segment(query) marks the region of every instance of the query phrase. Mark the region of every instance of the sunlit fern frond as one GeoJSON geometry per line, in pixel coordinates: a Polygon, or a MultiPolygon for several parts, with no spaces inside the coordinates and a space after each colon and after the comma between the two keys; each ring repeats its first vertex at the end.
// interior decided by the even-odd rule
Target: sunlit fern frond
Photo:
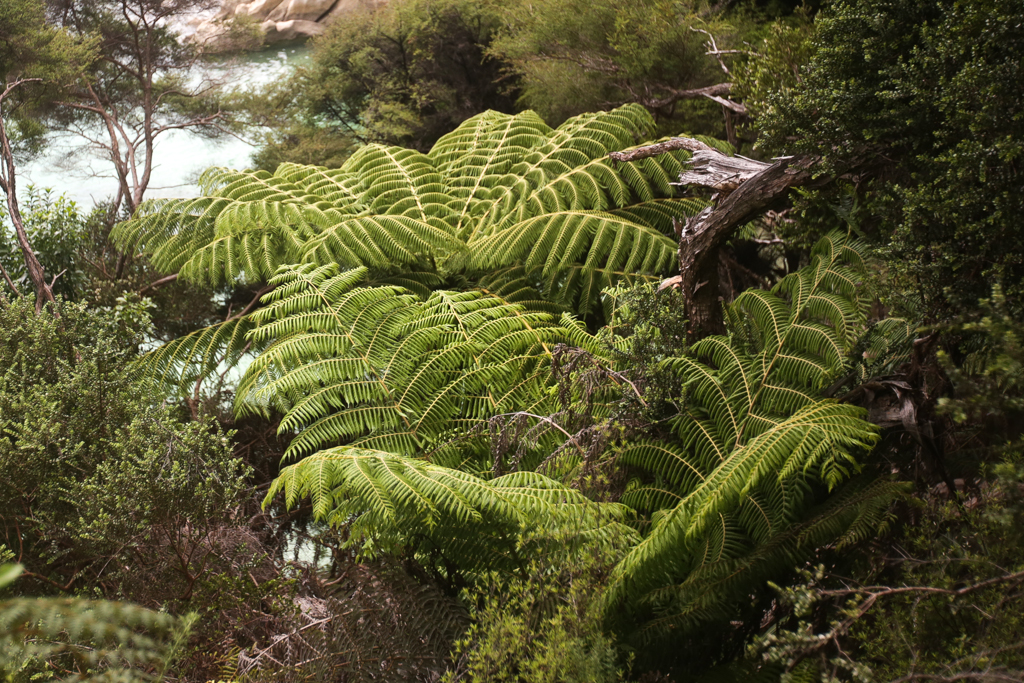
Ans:
{"type": "Polygon", "coordinates": [[[575,490],[535,472],[518,472],[487,480],[473,474],[382,451],[346,446],[321,451],[283,469],[266,495],[268,500],[283,492],[287,506],[309,497],[317,518],[333,524],[349,526],[351,533],[382,537],[400,537],[414,531],[468,570],[498,569],[516,571],[530,551],[517,543],[524,528],[533,530],[530,536],[537,545],[570,529],[600,540],[601,534],[628,534],[621,523],[630,513],[623,505],[594,503],[575,490]]]}
{"type": "Polygon", "coordinates": [[[730,336],[710,336],[693,345],[688,355],[664,361],[661,366],[683,386],[679,413],[669,421],[677,437],[675,442],[641,442],[623,445],[620,460],[639,474],[627,489],[622,501],[652,515],[650,532],[616,569],[612,581],[612,595],[640,597],[660,589],[671,575],[673,586],[697,581],[710,557],[721,563],[741,563],[806,518],[813,485],[824,491],[836,488],[857,469],[857,457],[870,449],[878,438],[863,409],[821,398],[821,392],[849,370],[849,355],[863,327],[865,304],[858,299],[857,284],[863,273],[862,245],[832,233],[815,246],[810,265],[784,279],[772,291],[748,290],[729,307],[730,336]]]}
{"type": "Polygon", "coordinates": [[[307,265],[282,269],[270,282],[277,288],[264,299],[265,306],[250,317],[257,326],[247,334],[252,343],[268,345],[246,370],[238,389],[238,410],[284,412],[280,429],[297,431],[288,455],[304,454],[344,443],[411,456],[432,445],[456,425],[466,432],[497,414],[525,410],[545,414],[551,399],[548,393],[550,349],[555,343],[573,341],[586,333],[560,324],[550,316],[475,290],[465,292],[435,291],[425,301],[398,287],[362,287],[366,269],[338,272],[336,267],[307,265]]]}
{"type": "MultiPolygon", "coordinates": [[[[774,496],[777,505],[761,512],[782,522],[804,496],[799,495],[800,479],[809,476],[819,480],[836,478],[835,469],[852,470],[854,454],[869,449],[877,438],[877,430],[863,419],[864,410],[826,400],[809,405],[755,438],[723,455],[723,460],[690,490],[682,490],[679,502],[658,519],[648,535],[617,568],[615,579],[623,590],[627,583],[631,592],[651,590],[667,574],[685,570],[701,554],[693,551],[704,548],[708,536],[725,521],[734,532],[742,528],[745,537],[757,541],[748,524],[743,524],[744,506],[771,504],[773,495],[755,497],[755,493],[779,492],[779,486],[762,488],[762,482],[773,480],[788,487],[788,495],[774,496]]],[[[747,542],[737,538],[741,547],[747,542]]]]}
{"type": "Polygon", "coordinates": [[[656,127],[648,112],[636,104],[611,111],[580,115],[552,130],[533,112],[509,115],[489,111],[474,117],[438,141],[428,155],[405,148],[369,145],[360,149],[338,170],[284,163],[273,173],[212,169],[199,182],[204,196],[195,199],[149,201],[133,219],[117,227],[112,237],[123,248],[146,254],[157,268],[196,283],[267,282],[280,265],[335,263],[344,268],[364,266],[393,276],[408,270],[478,280],[497,270],[523,268],[544,300],[584,315],[603,311],[602,288],[624,281],[665,276],[676,267],[672,222],[702,209],[699,201],[675,199],[672,185],[689,153],[682,150],[628,163],[613,163],[607,153],[631,147],[649,138],[656,127]]]}
{"type": "Polygon", "coordinates": [[[257,353],[261,347],[246,337],[254,325],[246,315],[203,328],[177,338],[159,347],[142,357],[134,366],[139,374],[163,387],[175,387],[183,393],[189,394],[197,381],[221,369],[232,367],[247,353],[257,353]]]}

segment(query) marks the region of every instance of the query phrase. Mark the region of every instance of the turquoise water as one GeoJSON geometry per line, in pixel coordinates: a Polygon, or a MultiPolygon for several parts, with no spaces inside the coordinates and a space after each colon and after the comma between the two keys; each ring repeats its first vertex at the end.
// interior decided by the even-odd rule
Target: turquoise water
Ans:
{"type": "MultiPolygon", "coordinates": [[[[110,164],[99,150],[81,137],[55,133],[50,136],[45,152],[31,161],[20,165],[18,172],[20,196],[28,185],[53,189],[56,194],[65,194],[86,209],[95,202],[111,198],[116,194],[117,184],[110,164]]],[[[196,180],[203,171],[212,166],[247,168],[255,148],[248,141],[232,137],[210,140],[184,130],[174,130],[162,134],[155,143],[153,175],[146,198],[197,196],[196,180]]],[[[203,72],[216,79],[222,77],[240,87],[250,87],[268,83],[286,76],[293,67],[308,60],[309,48],[302,44],[285,47],[275,47],[245,55],[233,65],[214,62],[202,66],[203,72]]]]}

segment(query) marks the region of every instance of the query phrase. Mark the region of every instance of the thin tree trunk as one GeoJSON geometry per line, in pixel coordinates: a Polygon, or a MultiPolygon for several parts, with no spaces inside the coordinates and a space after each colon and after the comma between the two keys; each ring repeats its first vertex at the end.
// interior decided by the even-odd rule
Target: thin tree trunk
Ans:
{"type": "MultiPolygon", "coordinates": [[[[40,313],[47,302],[56,303],[51,287],[46,280],[45,272],[30,244],[18,203],[16,187],[16,167],[11,146],[4,122],[0,118],[0,156],[2,156],[3,171],[0,175],[0,187],[5,193],[11,221],[15,229],[16,237],[26,265],[27,273],[36,291],[36,313],[40,313]]],[[[0,105],[7,94],[21,83],[16,82],[7,86],[0,98],[0,105]]],[[[59,318],[59,314],[54,305],[53,314],[59,318]]]]}

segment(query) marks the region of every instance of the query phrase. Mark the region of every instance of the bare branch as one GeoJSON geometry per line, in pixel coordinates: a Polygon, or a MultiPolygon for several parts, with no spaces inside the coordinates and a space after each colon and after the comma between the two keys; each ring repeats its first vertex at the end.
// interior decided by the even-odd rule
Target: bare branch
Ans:
{"type": "Polygon", "coordinates": [[[15,285],[7,272],[4,268],[2,264],[0,264],[0,273],[13,292],[19,297],[23,296],[22,295],[15,285]]]}
{"type": "MultiPolygon", "coordinates": [[[[882,598],[904,594],[939,595],[957,598],[1001,584],[1024,582],[1024,572],[1017,572],[986,580],[957,589],[946,589],[929,586],[872,586],[818,591],[818,596],[827,597],[868,596],[855,607],[844,620],[836,624],[826,633],[818,637],[818,643],[802,652],[788,663],[787,670],[792,670],[801,662],[832,644],[838,645],[838,638],[846,634],[856,621],[862,617],[882,598]]],[[[962,672],[951,677],[913,674],[897,680],[903,682],[919,679],[938,681],[973,680],[994,680],[1019,681],[1021,677],[1013,678],[983,675],[983,672],[962,672]]]]}
{"type": "Polygon", "coordinates": [[[717,150],[704,143],[692,138],[675,137],[665,141],[621,152],[610,152],[607,157],[619,162],[631,162],[669,152],[683,150],[694,152],[708,151],[717,152],[717,150]]]}
{"type": "Polygon", "coordinates": [[[740,156],[727,156],[711,147],[694,153],[689,162],[689,168],[680,174],[679,182],[674,184],[683,186],[696,185],[727,193],[737,189],[743,183],[769,168],[771,164],[753,160],[740,156]]]}
{"type": "Polygon", "coordinates": [[[684,90],[669,89],[670,94],[666,98],[646,101],[642,103],[649,108],[656,109],[665,107],[683,99],[689,99],[710,98],[730,94],[733,83],[726,82],[700,88],[684,90]]]}
{"type": "Polygon", "coordinates": [[[27,83],[34,82],[41,82],[42,78],[28,78],[26,79],[18,79],[6,85],[7,86],[4,91],[0,95],[0,102],[4,99],[15,89],[27,83]]]}
{"type": "Polygon", "coordinates": [[[142,295],[151,290],[154,290],[164,285],[174,282],[178,279],[178,274],[174,273],[150,283],[138,290],[138,294],[142,295]]]}
{"type": "Polygon", "coordinates": [[[707,95],[706,97],[711,100],[734,112],[746,116],[747,112],[745,105],[728,99],[713,95],[707,95]]]}
{"type": "Polygon", "coordinates": [[[706,45],[710,48],[706,53],[707,55],[716,57],[717,60],[724,73],[731,76],[731,73],[721,56],[726,53],[718,49],[714,36],[709,31],[691,26],[689,30],[696,32],[705,34],[709,39],[706,45]]]}

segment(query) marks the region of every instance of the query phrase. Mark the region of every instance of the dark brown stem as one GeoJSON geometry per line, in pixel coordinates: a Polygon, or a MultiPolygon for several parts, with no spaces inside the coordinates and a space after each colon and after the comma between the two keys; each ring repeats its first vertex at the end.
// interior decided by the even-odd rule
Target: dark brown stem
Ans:
{"type": "Polygon", "coordinates": [[[14,284],[8,273],[4,268],[2,264],[0,264],[0,273],[3,277],[6,282],[16,296],[21,297],[21,293],[14,284]]]}
{"type": "Polygon", "coordinates": [[[62,585],[45,576],[29,571],[25,571],[22,575],[23,577],[33,579],[50,585],[62,592],[66,592],[70,591],[77,577],[73,576],[66,584],[62,585]]]}
{"type": "Polygon", "coordinates": [[[178,278],[178,274],[174,273],[150,283],[138,290],[138,294],[142,295],[151,290],[154,290],[164,285],[175,282],[178,278]]]}

